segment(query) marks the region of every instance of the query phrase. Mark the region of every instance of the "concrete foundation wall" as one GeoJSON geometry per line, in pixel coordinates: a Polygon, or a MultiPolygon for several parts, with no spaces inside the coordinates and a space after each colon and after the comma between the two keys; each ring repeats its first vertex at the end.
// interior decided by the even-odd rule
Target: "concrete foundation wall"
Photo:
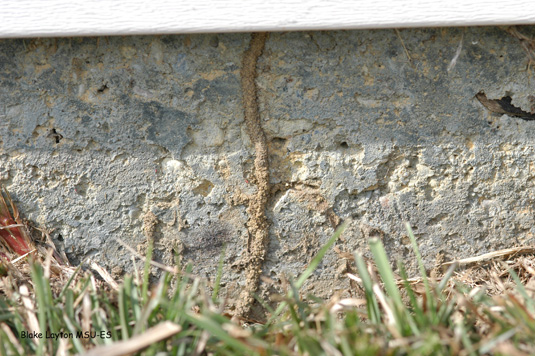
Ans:
{"type": "MultiPolygon", "coordinates": [[[[274,290],[283,276],[298,276],[341,220],[352,220],[346,232],[309,281],[308,290],[325,297],[348,288],[343,252],[365,251],[368,237],[381,237],[393,262],[399,258],[411,265],[415,260],[402,222],[411,222],[427,263],[432,264],[440,251],[448,258],[466,257],[534,241],[535,122],[490,113],[474,96],[482,90],[490,100],[510,96],[513,105],[529,113],[535,104],[533,72],[528,68],[528,54],[519,40],[500,28],[399,30],[359,31],[272,33],[258,62],[258,103],[269,150],[271,185],[266,217],[270,223],[265,275],[275,280],[274,290]]],[[[54,230],[52,235],[75,264],[89,256],[116,273],[131,270],[132,258],[116,238],[143,252],[148,237],[155,239],[155,258],[171,265],[174,252],[195,263],[195,273],[213,278],[222,248],[227,243],[223,285],[233,296],[244,284],[243,267],[239,262],[248,244],[247,207],[242,198],[256,192],[253,170],[254,151],[244,126],[240,72],[242,55],[249,45],[250,34],[0,40],[0,181],[5,184],[24,215],[37,224],[54,230]]],[[[535,35],[535,28],[521,28],[527,36],[535,35]]],[[[266,296],[270,287],[262,285],[260,294],[266,296]]]]}

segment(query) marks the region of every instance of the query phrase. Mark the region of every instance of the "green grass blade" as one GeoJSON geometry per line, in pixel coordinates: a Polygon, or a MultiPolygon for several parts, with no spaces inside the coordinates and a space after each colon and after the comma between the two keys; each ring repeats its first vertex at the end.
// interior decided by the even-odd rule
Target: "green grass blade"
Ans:
{"type": "Polygon", "coordinates": [[[503,342],[506,341],[512,337],[517,331],[517,329],[513,328],[501,334],[487,342],[479,348],[479,353],[483,355],[490,353],[494,347],[503,342]]]}
{"type": "Polygon", "coordinates": [[[192,324],[203,330],[205,330],[213,336],[224,342],[227,345],[241,352],[246,355],[257,355],[254,349],[249,346],[241,341],[237,339],[232,337],[223,329],[221,325],[215,322],[212,318],[202,315],[193,315],[186,313],[185,316],[188,321],[192,324]]]}
{"type": "Polygon", "coordinates": [[[381,313],[378,302],[375,295],[373,291],[373,283],[371,278],[369,274],[365,263],[363,258],[361,254],[355,254],[355,259],[358,273],[361,280],[364,288],[366,300],[366,306],[368,314],[368,317],[373,324],[381,324],[381,313]]]}
{"type": "MultiPolygon", "coordinates": [[[[64,315],[63,318],[65,322],[65,324],[68,330],[75,336],[80,329],[80,328],[74,326],[70,319],[69,319],[67,315],[64,315]]],[[[78,354],[82,354],[86,352],[79,338],[75,337],[74,337],[70,339],[72,342],[78,354]]]]}
{"type": "Polygon", "coordinates": [[[378,239],[373,238],[369,242],[371,251],[384,284],[384,287],[389,296],[389,303],[393,309],[396,326],[401,334],[404,335],[419,334],[419,330],[410,311],[404,306],[399,289],[396,283],[396,279],[392,270],[382,242],[378,239]]]}
{"type": "Polygon", "coordinates": [[[420,253],[416,239],[414,235],[411,227],[409,223],[404,223],[409,236],[412,246],[414,252],[416,256],[418,265],[423,282],[425,287],[429,310],[435,310],[434,305],[434,297],[431,292],[431,290],[424,263],[420,253]]]}
{"type": "Polygon", "coordinates": [[[0,322],[7,320],[11,320],[17,316],[19,315],[10,311],[10,308],[6,302],[1,298],[0,299],[0,322]]]}
{"type": "Polygon", "coordinates": [[[0,340],[2,340],[2,342],[0,342],[0,354],[3,355],[8,355],[8,346],[10,351],[12,355],[18,354],[18,352],[16,352],[16,348],[12,344],[8,338],[8,337],[4,332],[4,331],[0,329],[0,340]]]}
{"type": "MultiPolygon", "coordinates": [[[[399,271],[400,269],[400,274],[403,280],[403,284],[404,286],[410,301],[410,305],[412,312],[416,316],[417,325],[424,326],[426,325],[426,316],[423,309],[420,305],[412,288],[408,280],[408,276],[405,268],[402,263],[398,263],[399,271]]],[[[418,328],[413,332],[417,335],[421,334],[420,333],[420,328],[418,328]]]]}
{"type": "Polygon", "coordinates": [[[129,311],[128,304],[128,300],[126,292],[130,287],[132,278],[131,276],[126,276],[123,283],[123,286],[120,287],[118,298],[120,323],[120,327],[122,334],[122,339],[126,340],[130,337],[130,332],[128,312],[129,311]]]}
{"type": "Polygon", "coordinates": [[[389,261],[381,241],[374,238],[369,241],[371,251],[378,270],[380,274],[384,284],[384,286],[388,294],[395,304],[399,311],[403,308],[401,296],[398,288],[395,282],[395,277],[390,265],[389,261]]]}
{"type": "MultiPolygon", "coordinates": [[[[44,335],[47,329],[47,309],[46,299],[45,282],[42,267],[36,263],[31,262],[31,272],[32,280],[34,284],[34,291],[36,295],[38,304],[37,307],[39,328],[44,335]]],[[[46,343],[45,345],[46,339],[41,337],[38,344],[37,355],[42,355],[45,351],[46,343]]]]}
{"type": "Polygon", "coordinates": [[[140,333],[145,330],[148,326],[149,319],[154,310],[158,308],[163,298],[163,293],[167,288],[166,284],[168,281],[167,274],[163,274],[160,279],[160,282],[153,291],[153,295],[149,300],[144,306],[140,317],[136,320],[136,324],[134,328],[133,335],[136,335],[140,333]]]}
{"type": "Polygon", "coordinates": [[[224,262],[226,251],[226,245],[224,245],[220,256],[217,272],[216,278],[214,283],[214,287],[212,295],[212,300],[215,304],[216,303],[218,296],[220,288],[221,278],[222,278],[224,262]]]}
{"type": "Polygon", "coordinates": [[[179,293],[184,296],[186,295],[185,291],[191,281],[190,275],[191,275],[193,268],[192,264],[188,263],[185,268],[184,273],[184,274],[180,276],[180,285],[178,289],[179,293]]]}
{"type": "Polygon", "coordinates": [[[0,315],[0,322],[3,321],[9,320],[14,319],[12,318],[16,315],[13,313],[3,313],[1,314],[0,315]]]}
{"type": "Polygon", "coordinates": [[[264,300],[258,295],[257,294],[253,294],[253,296],[259,303],[263,308],[267,310],[268,313],[273,314],[275,313],[275,310],[264,300]]]}
{"type": "Polygon", "coordinates": [[[310,276],[318,266],[325,255],[330,249],[334,243],[338,240],[341,235],[346,228],[348,223],[344,222],[340,227],[338,227],[332,237],[322,247],[317,254],[311,261],[309,265],[297,280],[295,284],[296,288],[301,288],[305,282],[310,276]]]}
{"type": "MultiPolygon", "coordinates": [[[[336,230],[332,237],[322,247],[317,254],[311,261],[309,265],[304,272],[300,276],[294,286],[298,289],[301,288],[304,283],[310,276],[317,267],[325,255],[329,250],[332,246],[338,239],[346,228],[348,224],[347,220],[339,226],[336,230]]],[[[282,311],[286,306],[286,302],[281,302],[275,311],[266,324],[270,324],[282,311]]]]}
{"type": "Polygon", "coordinates": [[[135,321],[139,320],[141,316],[142,312],[142,305],[141,305],[139,296],[138,289],[134,284],[131,284],[128,293],[130,309],[132,310],[132,319],[135,321]]]}
{"type": "Polygon", "coordinates": [[[531,315],[535,315],[535,299],[529,296],[529,295],[515,271],[511,269],[509,269],[509,273],[515,282],[516,286],[516,288],[521,295],[524,299],[526,308],[528,309],[531,314],[531,315]]]}
{"type": "Polygon", "coordinates": [[[81,269],[82,268],[82,264],[80,264],[75,270],[69,278],[67,282],[61,291],[57,298],[58,300],[62,300],[61,299],[69,288],[74,279],[81,269]]]}
{"type": "Polygon", "coordinates": [[[146,251],[144,269],[142,285],[142,301],[145,305],[148,301],[148,295],[149,283],[150,271],[151,267],[150,262],[152,261],[153,247],[153,240],[149,238],[148,246],[146,251]]]}
{"type": "Polygon", "coordinates": [[[444,290],[447,285],[448,282],[451,278],[457,267],[457,264],[455,263],[451,265],[450,266],[447,271],[442,278],[442,279],[438,285],[436,291],[437,289],[437,293],[441,294],[444,290]]]}

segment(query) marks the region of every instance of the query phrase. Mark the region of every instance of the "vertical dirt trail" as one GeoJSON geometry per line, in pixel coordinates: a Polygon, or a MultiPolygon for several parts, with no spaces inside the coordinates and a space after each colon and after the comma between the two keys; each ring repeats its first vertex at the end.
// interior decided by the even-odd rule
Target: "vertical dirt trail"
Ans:
{"type": "Polygon", "coordinates": [[[268,223],[265,212],[269,196],[269,168],[268,151],[266,137],[261,125],[257,99],[256,73],[256,67],[258,59],[263,52],[268,33],[253,33],[251,39],[249,48],[244,54],[241,71],[241,81],[246,129],[255,150],[254,171],[255,182],[258,192],[249,198],[247,211],[249,216],[248,224],[249,240],[247,253],[244,259],[244,263],[246,271],[246,284],[236,306],[236,316],[245,316],[249,313],[254,302],[253,294],[257,291],[259,280],[262,273],[263,262],[265,258],[268,241],[268,223]]]}

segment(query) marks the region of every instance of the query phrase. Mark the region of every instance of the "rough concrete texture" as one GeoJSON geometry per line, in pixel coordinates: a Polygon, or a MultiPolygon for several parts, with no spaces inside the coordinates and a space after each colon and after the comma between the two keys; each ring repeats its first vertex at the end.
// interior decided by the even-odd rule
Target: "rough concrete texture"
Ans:
{"type": "MultiPolygon", "coordinates": [[[[261,286],[261,296],[278,289],[284,276],[293,277],[301,273],[341,220],[352,220],[347,231],[310,279],[305,291],[326,297],[349,288],[344,272],[348,267],[343,253],[366,249],[367,237],[381,237],[392,260],[415,261],[402,222],[407,221],[413,225],[425,261],[431,266],[438,251],[452,258],[466,257],[534,241],[535,123],[504,115],[492,115],[473,97],[482,90],[491,100],[511,95],[513,105],[531,112],[534,104],[532,71],[527,67],[528,55],[518,40],[500,28],[465,28],[368,31],[272,33],[257,64],[258,102],[269,149],[271,189],[265,216],[270,224],[268,249],[263,271],[275,284],[261,286]],[[461,40],[463,45],[453,65],[461,40]]],[[[255,195],[254,150],[244,125],[240,73],[242,56],[249,46],[250,34],[186,36],[0,40],[0,181],[6,185],[22,213],[33,223],[55,230],[52,235],[75,264],[88,256],[110,269],[132,270],[132,256],[116,241],[117,237],[142,252],[148,236],[156,241],[155,258],[171,265],[174,252],[194,262],[195,272],[212,280],[223,246],[227,244],[223,280],[223,287],[235,297],[244,285],[244,271],[240,261],[248,247],[247,204],[242,197],[255,195]]],[[[523,28],[519,31],[531,37],[535,28],[523,28]]]]}

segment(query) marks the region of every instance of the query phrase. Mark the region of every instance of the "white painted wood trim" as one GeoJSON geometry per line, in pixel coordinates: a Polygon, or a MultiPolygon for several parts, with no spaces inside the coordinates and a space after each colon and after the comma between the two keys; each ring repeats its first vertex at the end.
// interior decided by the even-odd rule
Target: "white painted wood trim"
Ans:
{"type": "Polygon", "coordinates": [[[535,24],[535,1],[529,0],[352,0],[149,0],[0,0],[0,38],[28,37],[77,36],[224,32],[316,30],[457,26],[535,24]]]}

